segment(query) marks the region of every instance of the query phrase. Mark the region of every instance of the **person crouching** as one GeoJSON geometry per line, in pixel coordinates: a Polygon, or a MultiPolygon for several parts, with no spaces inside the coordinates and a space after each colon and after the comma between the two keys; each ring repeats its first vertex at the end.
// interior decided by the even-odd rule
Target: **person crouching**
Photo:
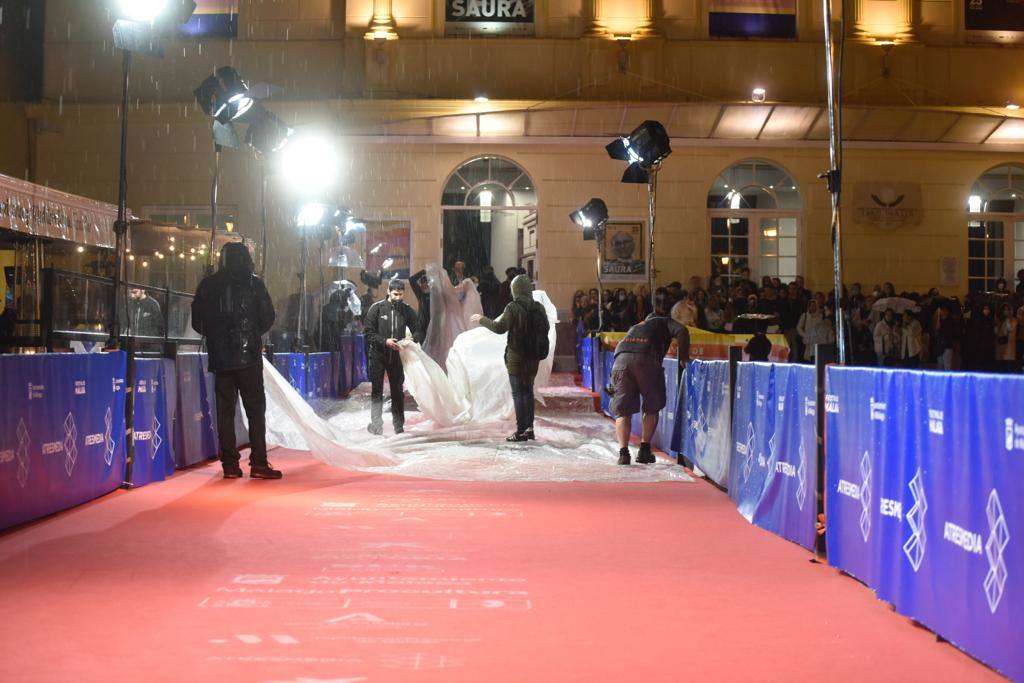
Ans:
{"type": "Polygon", "coordinates": [[[687,328],[658,310],[642,322],[631,327],[615,349],[611,380],[612,401],[609,408],[616,419],[616,428],[620,450],[618,465],[630,465],[631,456],[628,446],[633,415],[642,410],[642,438],[636,461],[643,464],[655,463],[650,443],[657,426],[660,412],[666,404],[666,387],[662,363],[674,337],[677,341],[677,357],[681,370],[689,360],[689,334],[687,328]]]}

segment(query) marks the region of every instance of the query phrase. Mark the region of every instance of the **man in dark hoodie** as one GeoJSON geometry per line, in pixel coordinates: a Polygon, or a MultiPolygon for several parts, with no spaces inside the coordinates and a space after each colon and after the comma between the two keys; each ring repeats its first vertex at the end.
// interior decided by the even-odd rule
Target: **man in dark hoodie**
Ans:
{"type": "Polygon", "coordinates": [[[240,394],[249,422],[250,458],[250,477],[260,479],[281,479],[281,472],[272,468],[267,459],[265,417],[266,401],[263,378],[261,337],[274,325],[275,313],[271,299],[263,283],[253,272],[253,263],[247,247],[241,243],[228,243],[222,249],[220,270],[200,281],[192,305],[192,327],[206,338],[208,354],[208,370],[215,375],[218,435],[221,460],[225,478],[240,478],[242,474],[234,427],[237,402],[240,394]]]}
{"type": "Polygon", "coordinates": [[[541,358],[530,357],[530,334],[547,334],[548,329],[532,330],[529,320],[531,309],[538,310],[547,319],[543,305],[533,299],[533,283],[527,275],[521,273],[512,280],[510,288],[513,298],[496,321],[475,313],[470,319],[497,334],[508,333],[505,354],[505,362],[511,386],[516,415],[516,432],[505,440],[512,442],[534,440],[534,382],[541,358]]]}
{"type": "Polygon", "coordinates": [[[414,310],[404,302],[405,284],[402,280],[394,278],[388,283],[388,297],[371,305],[364,318],[364,332],[367,354],[367,370],[371,385],[371,421],[367,428],[370,433],[380,436],[383,432],[382,416],[383,404],[383,385],[385,372],[388,376],[391,392],[391,408],[394,431],[397,435],[404,431],[404,371],[399,354],[398,340],[406,337],[406,329],[416,335],[417,316],[414,310]]]}
{"type": "Polygon", "coordinates": [[[618,465],[630,465],[631,457],[628,445],[633,415],[642,409],[642,438],[636,461],[643,464],[655,463],[650,443],[658,424],[659,413],[666,403],[665,378],[662,363],[674,337],[677,341],[677,357],[681,371],[689,361],[689,334],[686,327],[665,315],[664,308],[660,308],[644,321],[632,326],[616,347],[610,385],[613,393],[610,409],[616,420],[616,429],[620,447],[618,465]]]}

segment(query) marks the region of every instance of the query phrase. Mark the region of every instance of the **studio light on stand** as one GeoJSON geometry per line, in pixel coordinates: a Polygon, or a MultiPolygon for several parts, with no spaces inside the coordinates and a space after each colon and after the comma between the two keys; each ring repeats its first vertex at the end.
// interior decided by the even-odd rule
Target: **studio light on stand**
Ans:
{"type": "Polygon", "coordinates": [[[671,154],[670,139],[663,126],[657,121],[647,120],[627,136],[618,138],[605,146],[610,158],[630,162],[622,177],[622,183],[648,184],[649,235],[648,269],[650,296],[653,304],[655,287],[655,252],[654,248],[656,196],[656,184],[657,174],[665,158],[671,154]]]}
{"type": "Polygon", "coordinates": [[[581,208],[570,213],[571,220],[582,229],[582,234],[585,241],[594,240],[597,247],[598,314],[599,330],[603,330],[603,315],[602,246],[604,242],[604,235],[605,227],[609,217],[608,210],[605,202],[599,198],[592,198],[581,208]]]}
{"type": "Polygon", "coordinates": [[[264,277],[266,267],[267,229],[266,191],[267,187],[267,164],[269,156],[280,151],[287,145],[295,131],[272,113],[257,103],[252,122],[248,128],[245,142],[255,150],[257,158],[260,162],[260,208],[261,224],[260,257],[259,276],[264,277]]]}
{"type": "Polygon", "coordinates": [[[214,74],[206,78],[194,91],[195,99],[204,112],[213,119],[212,126],[212,133],[214,145],[214,171],[211,187],[211,227],[207,265],[207,275],[213,270],[212,254],[215,250],[220,169],[220,154],[223,148],[237,149],[241,143],[233,122],[247,122],[247,115],[254,110],[255,99],[250,95],[248,85],[234,68],[227,66],[217,68],[214,74]]]}
{"type": "Polygon", "coordinates": [[[111,314],[108,328],[109,334],[106,347],[111,349],[119,347],[120,337],[120,292],[128,226],[127,205],[127,164],[126,160],[130,69],[133,52],[163,58],[162,39],[172,36],[179,26],[187,22],[196,8],[196,4],[190,0],[121,0],[118,4],[118,18],[113,27],[114,46],[122,51],[122,88],[119,177],[117,218],[114,225],[115,237],[115,255],[111,314]]]}

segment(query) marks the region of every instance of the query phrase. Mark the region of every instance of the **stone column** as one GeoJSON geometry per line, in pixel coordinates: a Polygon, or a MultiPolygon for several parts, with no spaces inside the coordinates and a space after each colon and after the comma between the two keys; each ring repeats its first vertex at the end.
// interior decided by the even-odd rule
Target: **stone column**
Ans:
{"type": "Polygon", "coordinates": [[[368,29],[364,36],[368,40],[393,40],[398,38],[397,28],[392,11],[392,0],[373,0],[373,15],[368,29]]]}
{"type": "Polygon", "coordinates": [[[588,37],[607,38],[613,37],[604,20],[604,4],[603,0],[584,0],[584,15],[587,22],[584,32],[584,36],[588,37]]]}
{"type": "Polygon", "coordinates": [[[657,21],[655,17],[655,0],[642,0],[641,5],[642,11],[638,18],[637,25],[631,36],[632,40],[661,37],[663,35],[657,25],[657,21]]]}

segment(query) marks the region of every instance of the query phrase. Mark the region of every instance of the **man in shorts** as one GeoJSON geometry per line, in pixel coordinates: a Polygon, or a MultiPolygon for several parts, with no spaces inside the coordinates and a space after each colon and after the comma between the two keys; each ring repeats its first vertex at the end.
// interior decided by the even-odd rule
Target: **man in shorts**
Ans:
{"type": "Polygon", "coordinates": [[[618,465],[630,465],[631,457],[628,446],[633,415],[642,410],[642,438],[636,461],[642,465],[655,462],[650,443],[658,423],[659,413],[666,405],[666,388],[662,363],[674,336],[678,346],[677,357],[681,370],[689,360],[689,335],[687,328],[664,314],[664,310],[660,308],[644,321],[631,327],[616,348],[611,378],[612,398],[610,408],[616,419],[616,429],[620,448],[618,465]]]}

